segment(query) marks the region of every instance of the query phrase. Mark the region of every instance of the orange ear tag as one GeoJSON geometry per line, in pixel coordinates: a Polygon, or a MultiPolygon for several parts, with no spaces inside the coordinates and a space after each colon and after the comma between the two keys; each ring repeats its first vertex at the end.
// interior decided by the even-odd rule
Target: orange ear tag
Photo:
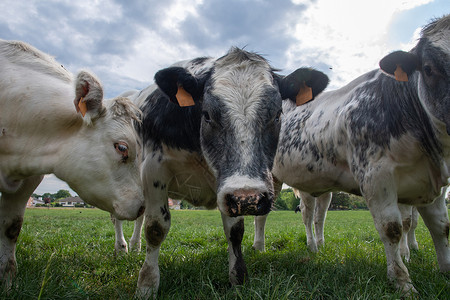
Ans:
{"type": "Polygon", "coordinates": [[[402,82],[407,82],[408,80],[408,76],[402,69],[400,65],[397,65],[397,67],[394,73],[395,77],[396,80],[402,82]]]}
{"type": "Polygon", "coordinates": [[[80,111],[83,117],[84,117],[87,111],[87,107],[86,102],[83,102],[83,97],[81,97],[78,104],[79,111],[80,111]]]}
{"type": "Polygon", "coordinates": [[[300,89],[296,97],[296,105],[299,106],[304,104],[314,98],[313,97],[313,96],[311,87],[307,86],[306,83],[303,83],[303,85],[300,89]]]}
{"type": "Polygon", "coordinates": [[[195,103],[192,97],[183,87],[179,86],[178,89],[176,96],[178,102],[181,107],[194,106],[195,104],[195,103]]]}

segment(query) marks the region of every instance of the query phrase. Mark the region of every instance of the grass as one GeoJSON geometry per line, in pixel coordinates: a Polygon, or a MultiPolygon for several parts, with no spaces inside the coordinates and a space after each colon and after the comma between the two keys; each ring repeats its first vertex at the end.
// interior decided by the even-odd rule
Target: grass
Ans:
{"type": "MultiPolygon", "coordinates": [[[[369,211],[329,211],[326,223],[325,245],[316,255],[307,251],[305,232],[300,215],[287,211],[276,211],[271,213],[266,224],[266,253],[256,252],[251,248],[254,230],[252,217],[245,220],[246,232],[243,243],[243,251],[250,278],[244,286],[231,287],[228,282],[227,248],[219,211],[172,211],[172,227],[160,253],[161,284],[158,295],[160,299],[398,299],[401,295],[395,291],[386,276],[386,265],[383,246],[375,230],[369,211]]],[[[18,274],[10,291],[0,290],[0,299],[133,299],[140,268],[145,258],[145,251],[118,257],[114,256],[114,229],[108,213],[95,209],[27,209],[23,227],[17,245],[18,274]]],[[[411,262],[407,264],[412,279],[422,299],[450,299],[449,279],[438,271],[434,249],[428,232],[421,220],[416,232],[420,250],[412,253],[411,262]]],[[[128,239],[132,235],[133,222],[124,222],[124,231],[128,239]]]]}

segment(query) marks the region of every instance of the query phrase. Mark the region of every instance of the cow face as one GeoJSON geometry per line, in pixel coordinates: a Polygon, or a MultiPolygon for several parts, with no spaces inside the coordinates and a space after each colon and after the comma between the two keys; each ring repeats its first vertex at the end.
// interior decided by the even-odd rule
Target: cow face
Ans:
{"type": "Polygon", "coordinates": [[[103,103],[101,86],[96,78],[86,72],[80,72],[77,79],[75,104],[78,111],[84,112],[80,107],[80,101],[85,101],[85,110],[82,129],[78,132],[78,136],[68,145],[64,145],[67,157],[55,173],[59,177],[67,181],[71,188],[75,190],[83,200],[90,204],[114,214],[117,218],[133,220],[143,212],[143,204],[144,200],[140,175],[139,141],[133,125],[133,121],[139,121],[140,110],[126,98],[119,97],[103,103]],[[76,169],[72,166],[76,162],[76,169]]]}
{"type": "Polygon", "coordinates": [[[450,118],[447,117],[450,113],[450,44],[450,14],[431,23],[422,30],[422,36],[416,47],[409,52],[398,51],[390,54],[380,61],[380,67],[389,74],[393,74],[399,65],[410,76],[416,69],[420,74],[417,82],[418,88],[418,93],[421,100],[433,116],[445,124],[447,134],[450,135],[450,118]]]}
{"type": "Polygon", "coordinates": [[[290,98],[293,102],[305,83],[312,88],[312,98],[326,87],[328,79],[324,74],[308,69],[300,69],[286,77],[275,75],[272,69],[265,59],[256,54],[233,48],[228,54],[217,60],[209,71],[200,75],[193,75],[185,69],[175,67],[160,71],[155,77],[157,84],[169,97],[174,102],[181,104],[176,94],[180,95],[179,87],[183,88],[183,96],[185,92],[192,96],[192,101],[201,108],[200,142],[202,153],[215,175],[217,183],[217,205],[222,213],[231,216],[267,214],[271,209],[273,201],[273,187],[271,171],[279,137],[282,99],[290,98]]]}

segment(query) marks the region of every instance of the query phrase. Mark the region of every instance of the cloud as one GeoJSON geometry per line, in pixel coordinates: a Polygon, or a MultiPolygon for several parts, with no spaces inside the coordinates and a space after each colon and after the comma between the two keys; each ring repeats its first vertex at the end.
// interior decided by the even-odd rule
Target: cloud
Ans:
{"type": "Polygon", "coordinates": [[[55,193],[60,190],[62,189],[64,190],[68,190],[72,196],[74,196],[78,194],[72,190],[65,182],[58,179],[55,175],[51,174],[52,175],[45,175],[44,179],[34,192],[36,194],[41,195],[45,193],[55,193]]]}
{"type": "Polygon", "coordinates": [[[356,76],[378,67],[378,61],[388,52],[394,50],[387,47],[389,26],[396,13],[414,8],[430,2],[429,0],[405,1],[382,0],[378,1],[321,0],[308,7],[302,19],[296,25],[290,33],[298,42],[292,43],[286,52],[288,58],[287,65],[308,64],[315,65],[321,63],[329,66],[334,70],[328,72],[331,78],[331,86],[337,88],[350,81],[356,76]]]}

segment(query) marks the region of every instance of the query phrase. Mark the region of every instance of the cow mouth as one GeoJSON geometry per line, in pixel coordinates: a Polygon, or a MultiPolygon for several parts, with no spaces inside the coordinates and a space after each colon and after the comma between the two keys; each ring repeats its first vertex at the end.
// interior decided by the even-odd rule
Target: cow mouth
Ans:
{"type": "Polygon", "coordinates": [[[247,215],[263,215],[267,214],[271,211],[272,205],[271,198],[267,192],[252,196],[236,196],[232,194],[227,194],[225,197],[228,214],[231,217],[235,217],[247,215]]]}

